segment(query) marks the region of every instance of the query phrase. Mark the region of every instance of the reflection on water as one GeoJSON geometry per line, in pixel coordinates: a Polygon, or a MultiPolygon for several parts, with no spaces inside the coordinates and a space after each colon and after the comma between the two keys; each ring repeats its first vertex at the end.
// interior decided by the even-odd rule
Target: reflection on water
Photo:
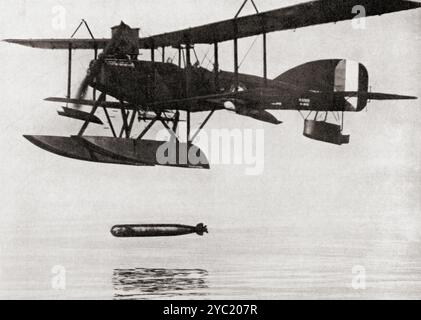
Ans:
{"type": "Polygon", "coordinates": [[[115,269],[113,273],[114,299],[139,299],[168,298],[180,296],[202,296],[206,294],[204,289],[208,289],[207,281],[208,271],[197,269],[151,269],[137,268],[135,269],[115,269]]]}

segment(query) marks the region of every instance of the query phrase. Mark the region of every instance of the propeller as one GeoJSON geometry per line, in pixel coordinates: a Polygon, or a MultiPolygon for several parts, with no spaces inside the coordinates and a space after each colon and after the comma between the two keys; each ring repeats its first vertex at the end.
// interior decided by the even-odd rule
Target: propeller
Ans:
{"type": "MultiPolygon", "coordinates": [[[[82,81],[79,87],[77,94],[77,100],[83,100],[85,97],[88,90],[89,86],[93,83],[100,73],[103,65],[107,56],[119,53],[119,44],[122,37],[122,33],[126,25],[122,22],[120,26],[117,30],[113,35],[110,41],[104,49],[97,59],[91,62],[86,75],[82,81]]],[[[75,105],[75,109],[80,109],[82,105],[79,104],[75,105]]]]}
{"type": "MultiPolygon", "coordinates": [[[[78,90],[77,95],[77,100],[81,100],[85,98],[89,85],[94,81],[100,72],[104,61],[103,55],[101,54],[97,60],[93,61],[90,65],[88,69],[87,74],[81,83],[78,90]]],[[[81,105],[77,103],[76,108],[76,109],[80,109],[81,105]]]]}

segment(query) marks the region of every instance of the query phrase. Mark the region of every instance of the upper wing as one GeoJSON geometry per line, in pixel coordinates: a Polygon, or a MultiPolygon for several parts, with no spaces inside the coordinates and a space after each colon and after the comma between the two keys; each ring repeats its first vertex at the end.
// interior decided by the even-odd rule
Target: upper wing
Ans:
{"type": "Polygon", "coordinates": [[[3,41],[35,48],[50,49],[70,49],[68,48],[77,49],[104,49],[110,40],[111,39],[7,39],[3,41]]]}
{"type": "MultiPolygon", "coordinates": [[[[316,25],[353,19],[357,16],[354,7],[361,6],[365,9],[366,16],[372,16],[413,9],[421,7],[419,2],[399,0],[321,0],[303,3],[266,12],[223,21],[201,26],[139,39],[139,47],[143,49],[172,46],[177,47],[183,44],[208,44],[242,38],[269,32],[294,29],[316,25]]],[[[19,40],[9,39],[5,41],[32,47],[54,49],[68,49],[70,44],[75,49],[99,49],[104,48],[110,39],[91,40],[87,39],[78,40],[74,39],[55,39],[19,40]]]]}
{"type": "Polygon", "coordinates": [[[321,0],[308,2],[279,9],[229,20],[214,23],[202,26],[140,39],[140,48],[146,48],[168,46],[178,46],[182,44],[208,44],[242,38],[269,32],[294,29],[315,25],[347,20],[355,18],[356,12],[352,9],[356,6],[363,6],[366,11],[366,16],[374,16],[394,12],[413,9],[421,7],[420,3],[411,1],[391,0],[321,0]]]}

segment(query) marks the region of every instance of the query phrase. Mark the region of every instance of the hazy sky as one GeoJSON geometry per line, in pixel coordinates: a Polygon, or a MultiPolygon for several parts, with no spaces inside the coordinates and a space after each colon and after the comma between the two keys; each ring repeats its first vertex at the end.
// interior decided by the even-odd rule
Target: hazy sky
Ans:
{"type": "MultiPolygon", "coordinates": [[[[410,239],[419,239],[421,232],[420,208],[421,112],[419,101],[387,102],[373,102],[365,113],[347,115],[345,132],[351,134],[351,144],[339,147],[308,140],[302,136],[303,121],[297,112],[276,112],[283,125],[273,126],[222,111],[211,120],[207,128],[265,129],[265,172],[258,176],[245,176],[243,166],[215,166],[209,172],[162,168],[143,168],[94,164],[62,158],[37,148],[23,138],[23,134],[71,135],[77,133],[80,123],[58,117],[55,111],[61,106],[42,101],[47,96],[64,96],[66,88],[66,52],[33,49],[0,43],[0,88],[3,112],[0,118],[2,161],[0,170],[3,225],[14,226],[82,220],[97,221],[100,229],[114,223],[137,222],[170,222],[193,223],[203,221],[217,228],[239,223],[246,226],[273,223],[285,217],[297,224],[333,235],[368,224],[373,216],[393,225],[400,236],[410,239]]],[[[269,49],[269,76],[274,77],[295,66],[308,61],[329,58],[346,58],[362,62],[369,70],[371,86],[376,91],[420,96],[421,10],[368,19],[366,30],[355,30],[346,22],[272,34],[268,37],[269,49]]],[[[89,22],[95,37],[109,37],[109,28],[123,20],[133,27],[140,27],[144,35],[164,32],[233,17],[243,0],[183,1],[164,0],[122,1],[47,1],[1,0],[0,5],[0,38],[68,38],[83,17],[89,22]],[[66,8],[66,30],[53,29],[52,22],[56,5],[66,8]]],[[[262,71],[260,38],[239,71],[260,75],[262,71]]],[[[75,53],[73,91],[84,74],[92,52],[75,53]]],[[[221,48],[221,68],[232,71],[232,43],[226,43],[221,48]]],[[[256,1],[262,11],[298,2],[299,1],[256,1]]],[[[240,41],[241,58],[252,42],[253,38],[240,41]]],[[[101,134],[105,131],[101,127],[90,129],[89,134],[101,134]]],[[[208,48],[201,46],[198,51],[201,58],[208,48]]],[[[247,6],[245,12],[252,13],[252,6],[247,6]]],[[[205,115],[195,115],[197,121],[205,115]]]]}

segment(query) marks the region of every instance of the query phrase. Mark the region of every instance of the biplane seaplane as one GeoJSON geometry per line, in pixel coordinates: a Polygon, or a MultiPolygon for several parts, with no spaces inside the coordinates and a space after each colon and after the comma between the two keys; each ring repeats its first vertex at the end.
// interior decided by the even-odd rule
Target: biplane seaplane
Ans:
{"type": "Polygon", "coordinates": [[[266,35],[271,32],[288,30],[355,19],[354,6],[364,6],[367,17],[420,8],[421,4],[413,1],[389,0],[321,0],[303,3],[270,11],[257,13],[232,19],[178,31],[146,37],[139,37],[139,29],[133,29],[124,23],[112,28],[112,37],[108,39],[96,39],[91,35],[91,39],[9,39],[4,41],[30,47],[48,49],[62,49],[68,51],[68,92],[65,98],[52,97],[45,100],[67,104],[59,114],[66,117],[83,121],[83,125],[77,135],[67,137],[26,135],[27,139],[43,149],[65,157],[103,163],[148,166],[160,165],[190,168],[209,168],[208,160],[201,150],[194,145],[194,141],[216,111],[223,110],[278,126],[281,122],[269,111],[274,110],[295,110],[303,114],[304,122],[304,136],[311,139],[338,145],[348,144],[351,138],[343,133],[343,118],[346,112],[361,112],[370,100],[386,100],[417,99],[410,96],[370,92],[368,71],[362,64],[342,59],[312,61],[294,68],[273,79],[268,78],[266,35]],[[238,43],[240,38],[263,35],[263,77],[239,73],[238,43]],[[155,123],[161,123],[170,133],[177,155],[183,151],[196,155],[193,162],[191,157],[177,157],[170,163],[163,163],[156,154],[168,141],[146,140],[145,136],[155,123]],[[94,50],[94,58],[75,98],[71,97],[72,50],[94,50]],[[209,70],[191,62],[196,44],[214,46],[213,70],[209,70]],[[218,44],[227,41],[233,41],[234,72],[220,71],[218,44]],[[88,125],[104,123],[96,113],[102,109],[112,136],[85,136],[88,125]],[[191,130],[191,113],[209,112],[195,134],[191,130]],[[178,65],[165,60],[165,49],[170,47],[178,50],[178,65]],[[122,114],[122,128],[116,128],[109,114],[110,108],[122,114]],[[182,143],[180,137],[180,121],[186,121],[186,142],[182,143]],[[148,50],[151,54],[150,62],[139,59],[141,50],[148,50]],[[85,98],[89,87],[93,88],[95,94],[92,100],[85,98]],[[135,123],[141,126],[140,135],[132,136],[135,123]],[[89,113],[80,109],[81,105],[93,108],[89,113]],[[157,49],[162,51],[162,62],[157,59],[157,49]],[[328,115],[333,115],[334,120],[328,121],[328,115]]]}

